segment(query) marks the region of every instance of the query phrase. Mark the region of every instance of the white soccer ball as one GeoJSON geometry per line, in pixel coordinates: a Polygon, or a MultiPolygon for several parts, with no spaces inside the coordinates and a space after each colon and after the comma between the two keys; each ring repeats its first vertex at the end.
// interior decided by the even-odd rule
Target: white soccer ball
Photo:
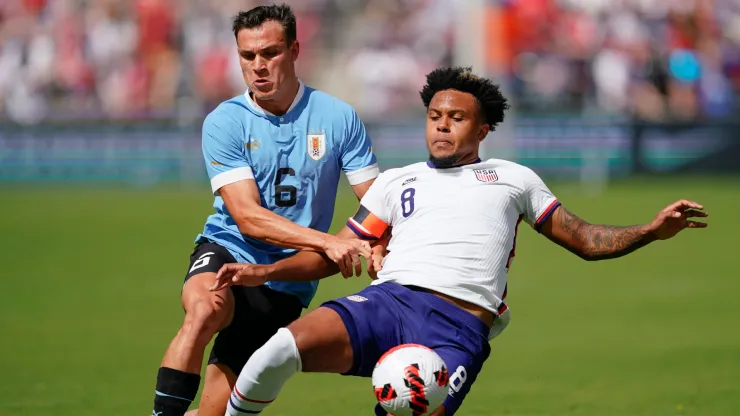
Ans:
{"type": "Polygon", "coordinates": [[[416,344],[402,344],[388,351],[377,362],[372,375],[372,381],[376,398],[381,406],[389,413],[395,416],[415,416],[430,415],[442,405],[448,393],[449,374],[444,362],[440,356],[430,348],[416,344]]]}

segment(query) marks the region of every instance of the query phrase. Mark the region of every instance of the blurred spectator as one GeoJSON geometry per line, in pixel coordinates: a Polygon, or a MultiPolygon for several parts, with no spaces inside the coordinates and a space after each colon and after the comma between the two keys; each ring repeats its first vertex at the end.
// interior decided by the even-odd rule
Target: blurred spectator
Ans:
{"type": "MultiPolygon", "coordinates": [[[[222,101],[243,91],[245,87],[239,70],[230,20],[237,11],[264,3],[258,0],[4,0],[0,2],[0,115],[29,124],[48,117],[140,117],[201,116],[222,101]]],[[[723,117],[734,114],[740,85],[740,2],[732,0],[486,0],[500,12],[486,30],[486,42],[497,50],[497,69],[503,69],[519,111],[603,112],[607,114],[631,114],[642,119],[659,120],[723,117]]],[[[466,0],[289,0],[297,16],[301,53],[298,63],[299,74],[306,83],[349,100],[364,117],[384,117],[419,111],[418,91],[426,73],[435,67],[454,63],[456,12],[466,0]]]]}
{"type": "Polygon", "coordinates": [[[740,41],[740,2],[733,0],[507,0],[501,5],[508,29],[508,42],[511,58],[507,66],[520,110],[544,110],[593,111],[597,109],[606,113],[631,114],[638,118],[650,120],[691,120],[704,117],[720,117],[732,114],[740,87],[740,41]]]}

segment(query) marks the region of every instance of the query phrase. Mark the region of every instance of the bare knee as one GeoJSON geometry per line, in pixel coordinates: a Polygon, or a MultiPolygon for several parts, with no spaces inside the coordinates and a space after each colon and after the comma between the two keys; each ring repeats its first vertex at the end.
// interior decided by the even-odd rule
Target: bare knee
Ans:
{"type": "Polygon", "coordinates": [[[183,324],[180,330],[180,335],[188,339],[192,340],[197,344],[207,344],[216,333],[227,326],[233,317],[233,302],[224,301],[222,298],[216,298],[212,296],[205,296],[195,300],[186,306],[186,313],[183,324]]]}

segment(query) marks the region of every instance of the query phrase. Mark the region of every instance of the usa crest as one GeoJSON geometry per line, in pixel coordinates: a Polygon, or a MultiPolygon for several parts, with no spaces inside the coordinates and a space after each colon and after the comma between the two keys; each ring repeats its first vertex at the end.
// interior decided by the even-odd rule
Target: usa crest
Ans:
{"type": "Polygon", "coordinates": [[[307,135],[307,151],[309,156],[314,160],[320,160],[324,156],[326,148],[325,137],[325,133],[319,134],[311,134],[307,135]]]}
{"type": "Polygon", "coordinates": [[[476,176],[477,180],[488,183],[497,181],[498,179],[497,173],[492,169],[475,169],[474,172],[476,176]]]}

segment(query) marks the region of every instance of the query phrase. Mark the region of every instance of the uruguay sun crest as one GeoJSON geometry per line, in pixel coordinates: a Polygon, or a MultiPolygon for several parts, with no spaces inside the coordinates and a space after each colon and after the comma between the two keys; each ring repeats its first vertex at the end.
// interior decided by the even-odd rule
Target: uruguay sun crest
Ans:
{"type": "Polygon", "coordinates": [[[324,156],[326,148],[326,142],[325,133],[319,134],[307,134],[307,151],[310,157],[314,160],[319,160],[324,156]]]}

